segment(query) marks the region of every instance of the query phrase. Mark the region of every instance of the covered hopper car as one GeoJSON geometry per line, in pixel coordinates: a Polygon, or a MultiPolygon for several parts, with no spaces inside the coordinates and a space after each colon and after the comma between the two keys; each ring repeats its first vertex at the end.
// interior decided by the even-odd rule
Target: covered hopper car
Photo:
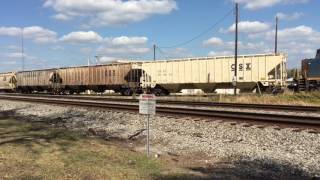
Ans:
{"type": "Polygon", "coordinates": [[[37,92],[51,92],[55,94],[70,93],[70,94],[83,92],[86,90],[92,90],[98,92],[103,92],[106,90],[113,90],[122,94],[126,95],[130,95],[133,89],[138,89],[140,77],[139,73],[141,70],[134,69],[135,65],[131,63],[114,63],[114,64],[90,66],[71,67],[52,69],[38,70],[17,72],[16,75],[17,81],[15,89],[18,92],[26,93],[37,92]]]}
{"type": "Polygon", "coordinates": [[[141,76],[139,74],[140,70],[134,69],[135,64],[129,63],[116,63],[112,64],[104,65],[88,66],[76,67],[62,68],[57,70],[57,72],[62,81],[59,88],[63,91],[66,91],[70,93],[78,93],[83,92],[86,90],[92,90],[96,92],[103,92],[106,90],[114,90],[115,92],[119,92],[124,95],[130,95],[131,89],[136,89],[139,85],[139,79],[135,78],[141,76]]]}
{"type": "MultiPolygon", "coordinates": [[[[209,57],[199,58],[181,59],[145,62],[140,65],[143,72],[143,76],[141,84],[145,87],[151,87],[156,94],[167,94],[170,92],[178,92],[182,89],[201,89],[205,92],[213,92],[217,89],[222,89],[233,88],[233,84],[235,79],[234,74],[235,69],[234,56],[222,56],[218,57],[209,57]]],[[[237,87],[242,91],[252,91],[256,88],[263,91],[279,86],[283,86],[286,79],[286,56],[282,54],[262,54],[260,55],[246,55],[238,56],[238,74],[236,82],[237,87]]]]}
{"type": "Polygon", "coordinates": [[[5,73],[0,73],[0,91],[3,92],[13,92],[15,90],[17,79],[16,81],[15,73],[9,72],[5,73]]]}
{"type": "Polygon", "coordinates": [[[16,85],[16,90],[17,92],[30,93],[34,91],[40,92],[43,91],[56,92],[58,87],[58,85],[61,81],[58,74],[56,69],[45,69],[43,70],[22,71],[16,73],[17,84],[16,85]]]}

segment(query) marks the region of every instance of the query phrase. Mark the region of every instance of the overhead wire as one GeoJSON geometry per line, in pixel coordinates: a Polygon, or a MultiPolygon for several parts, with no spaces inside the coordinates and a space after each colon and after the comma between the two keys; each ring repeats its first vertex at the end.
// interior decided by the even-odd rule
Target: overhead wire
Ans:
{"type": "Polygon", "coordinates": [[[214,29],[218,25],[222,22],[233,12],[234,12],[234,8],[233,8],[229,11],[221,18],[215,23],[211,26],[197,35],[190,39],[186,41],[170,46],[161,46],[161,48],[165,48],[167,49],[179,47],[184,46],[197,39],[206,34],[210,31],[214,29]]]}
{"type": "Polygon", "coordinates": [[[170,57],[165,54],[169,54],[167,53],[165,53],[160,47],[156,46],[156,48],[158,51],[158,53],[159,51],[161,55],[162,54],[165,60],[166,59],[170,59],[170,57]]]}

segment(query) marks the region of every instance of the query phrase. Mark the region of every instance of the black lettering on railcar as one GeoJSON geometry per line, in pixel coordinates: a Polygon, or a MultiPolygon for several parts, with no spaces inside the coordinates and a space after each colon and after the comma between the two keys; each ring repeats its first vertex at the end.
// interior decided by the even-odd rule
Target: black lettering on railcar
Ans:
{"type": "MultiPolygon", "coordinates": [[[[248,71],[252,70],[251,69],[251,63],[247,63],[245,64],[246,66],[245,70],[248,71]]],[[[240,63],[238,69],[239,71],[243,71],[244,69],[244,64],[242,63],[240,63]]],[[[235,64],[232,64],[231,67],[231,71],[235,71],[235,64]]]]}
{"type": "Polygon", "coordinates": [[[246,71],[250,71],[251,69],[251,63],[246,63],[246,71]]]}
{"type": "Polygon", "coordinates": [[[231,71],[235,71],[235,64],[232,64],[231,67],[231,71]]]}
{"type": "Polygon", "coordinates": [[[243,71],[243,64],[239,64],[239,71],[243,71]]]}

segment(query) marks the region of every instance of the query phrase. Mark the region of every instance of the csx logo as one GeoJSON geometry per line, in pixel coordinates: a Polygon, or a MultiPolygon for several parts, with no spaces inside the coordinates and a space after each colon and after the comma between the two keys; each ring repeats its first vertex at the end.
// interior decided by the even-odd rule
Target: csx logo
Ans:
{"type": "MultiPolygon", "coordinates": [[[[239,71],[243,71],[245,67],[246,72],[247,71],[250,71],[251,69],[251,63],[244,63],[246,64],[239,63],[241,64],[237,64],[239,65],[238,68],[239,71]]],[[[235,71],[235,64],[232,64],[231,67],[231,71],[235,71]]]]}

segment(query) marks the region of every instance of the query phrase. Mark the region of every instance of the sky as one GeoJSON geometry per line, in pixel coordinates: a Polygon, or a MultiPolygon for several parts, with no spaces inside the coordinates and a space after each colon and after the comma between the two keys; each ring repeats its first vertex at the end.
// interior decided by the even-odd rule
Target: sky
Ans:
{"type": "Polygon", "coordinates": [[[230,55],[234,55],[234,10],[235,2],[239,2],[239,54],[255,54],[272,53],[274,49],[275,16],[279,16],[278,51],[284,53],[288,56],[288,68],[299,67],[301,59],[314,57],[316,49],[320,48],[320,17],[319,13],[320,1],[316,0],[31,0],[2,0],[0,8],[0,72],[23,70],[23,58],[24,60],[24,69],[37,69],[84,65],[105,63],[115,60],[153,60],[153,45],[156,44],[156,59],[166,59],[190,57],[230,55]]]}

